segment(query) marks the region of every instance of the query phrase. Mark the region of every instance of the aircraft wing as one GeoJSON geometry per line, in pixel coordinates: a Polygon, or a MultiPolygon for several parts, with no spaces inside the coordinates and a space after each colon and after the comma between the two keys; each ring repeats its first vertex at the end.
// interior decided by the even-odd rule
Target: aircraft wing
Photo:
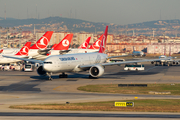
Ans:
{"type": "Polygon", "coordinates": [[[41,55],[45,55],[52,49],[47,49],[41,50],[39,48],[38,53],[41,55]]]}
{"type": "Polygon", "coordinates": [[[122,57],[131,56],[133,54],[130,54],[126,55],[114,56],[109,57],[106,59],[115,58],[122,57]]]}
{"type": "Polygon", "coordinates": [[[124,64],[133,63],[146,62],[156,61],[163,60],[170,60],[168,59],[144,59],[142,60],[127,61],[120,62],[108,63],[101,63],[97,64],[85,65],[80,65],[77,67],[82,68],[86,68],[91,67],[95,65],[108,66],[115,65],[119,65],[124,64]]]}
{"type": "Polygon", "coordinates": [[[27,61],[37,63],[42,63],[44,62],[40,60],[30,59],[20,57],[12,56],[2,55],[3,57],[15,59],[27,61]]]}
{"type": "Polygon", "coordinates": [[[65,54],[69,52],[70,51],[72,50],[59,50],[60,55],[61,54],[65,54]]]}

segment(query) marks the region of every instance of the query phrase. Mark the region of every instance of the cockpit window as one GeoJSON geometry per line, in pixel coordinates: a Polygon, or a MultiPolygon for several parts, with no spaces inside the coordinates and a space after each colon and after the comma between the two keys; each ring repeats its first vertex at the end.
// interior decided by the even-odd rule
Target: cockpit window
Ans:
{"type": "Polygon", "coordinates": [[[44,62],[44,64],[52,64],[52,62],[44,62]]]}

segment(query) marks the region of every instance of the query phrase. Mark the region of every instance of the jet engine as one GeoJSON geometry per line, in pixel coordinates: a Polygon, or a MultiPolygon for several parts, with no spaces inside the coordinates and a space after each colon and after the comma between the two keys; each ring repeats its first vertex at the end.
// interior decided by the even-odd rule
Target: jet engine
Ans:
{"type": "Polygon", "coordinates": [[[154,61],[152,61],[151,64],[154,64],[154,61]]]}
{"type": "Polygon", "coordinates": [[[92,66],[89,71],[90,75],[93,77],[98,77],[102,75],[103,75],[104,71],[104,70],[103,66],[97,65],[93,66],[92,66]]]}
{"type": "Polygon", "coordinates": [[[42,76],[46,76],[47,74],[47,72],[43,70],[43,66],[41,66],[37,69],[37,73],[42,76]]]}

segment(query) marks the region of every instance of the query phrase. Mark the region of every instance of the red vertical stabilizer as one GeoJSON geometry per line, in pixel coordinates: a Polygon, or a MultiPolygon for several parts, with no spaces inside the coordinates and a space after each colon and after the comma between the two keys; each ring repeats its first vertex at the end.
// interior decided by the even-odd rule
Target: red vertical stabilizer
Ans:
{"type": "Polygon", "coordinates": [[[89,49],[99,49],[101,42],[102,38],[104,34],[103,33],[100,37],[101,38],[97,38],[99,39],[97,40],[93,43],[94,44],[90,46],[89,49]]]}
{"type": "Polygon", "coordinates": [[[108,30],[108,26],[106,26],[106,28],[102,38],[101,44],[99,49],[99,53],[105,53],[106,45],[107,36],[108,30]]]}
{"type": "Polygon", "coordinates": [[[53,31],[47,31],[34,45],[29,48],[32,49],[46,49],[50,41],[51,37],[53,33],[53,31]]]}
{"type": "Polygon", "coordinates": [[[61,40],[61,42],[57,45],[55,46],[53,50],[68,50],[72,39],[73,38],[73,34],[68,34],[63,38],[65,39],[61,40]]]}
{"type": "Polygon", "coordinates": [[[77,48],[80,49],[87,49],[88,46],[90,41],[91,37],[89,37],[77,48]]]}
{"type": "Polygon", "coordinates": [[[23,56],[28,56],[28,53],[30,48],[31,42],[27,42],[20,50],[19,52],[14,55],[18,55],[23,56]]]}

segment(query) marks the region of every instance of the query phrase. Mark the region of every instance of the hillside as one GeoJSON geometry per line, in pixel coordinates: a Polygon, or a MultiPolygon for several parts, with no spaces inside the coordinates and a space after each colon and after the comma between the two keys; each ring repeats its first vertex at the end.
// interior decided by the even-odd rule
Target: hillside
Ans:
{"type": "Polygon", "coordinates": [[[50,18],[38,19],[14,19],[10,18],[5,20],[1,18],[0,22],[0,26],[4,28],[9,27],[21,28],[24,30],[31,30],[31,32],[34,28],[34,24],[36,25],[36,29],[43,31],[51,30],[56,31],[75,32],[96,32],[100,32],[104,31],[106,25],[109,25],[109,32],[115,34],[129,34],[126,32],[131,32],[132,35],[132,30],[135,30],[136,34],[139,34],[148,35],[152,34],[152,30],[155,30],[157,35],[159,34],[163,34],[164,32],[168,35],[173,35],[175,30],[178,31],[180,27],[180,20],[163,20],[151,21],[140,23],[125,25],[120,25],[105,23],[97,23],[83,20],[77,19],[66,18],[58,17],[48,17],[50,18]]]}

